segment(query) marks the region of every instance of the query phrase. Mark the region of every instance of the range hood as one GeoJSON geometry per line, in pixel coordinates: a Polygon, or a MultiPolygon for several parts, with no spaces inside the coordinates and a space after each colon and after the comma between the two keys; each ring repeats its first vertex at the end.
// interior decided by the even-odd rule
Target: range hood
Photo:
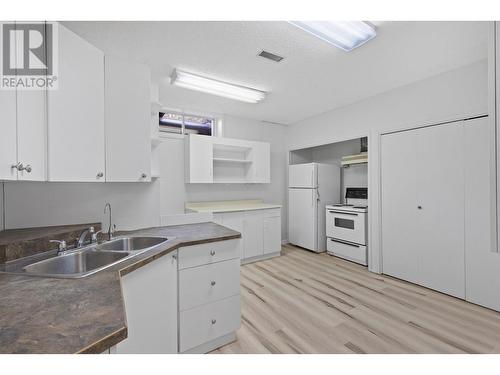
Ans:
{"type": "Polygon", "coordinates": [[[367,137],[365,137],[360,139],[360,153],[358,154],[351,155],[345,156],[341,158],[341,166],[344,167],[348,167],[351,165],[363,164],[368,163],[368,141],[367,137]]]}
{"type": "Polygon", "coordinates": [[[342,157],[341,161],[341,165],[344,167],[348,167],[351,165],[361,164],[368,163],[368,153],[366,152],[361,152],[363,153],[352,155],[350,155],[342,157]]]}

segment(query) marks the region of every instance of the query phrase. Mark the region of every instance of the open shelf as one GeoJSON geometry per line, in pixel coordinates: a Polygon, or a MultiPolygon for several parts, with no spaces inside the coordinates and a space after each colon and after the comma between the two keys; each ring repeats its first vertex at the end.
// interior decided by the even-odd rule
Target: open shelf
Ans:
{"type": "Polygon", "coordinates": [[[229,163],[240,163],[245,164],[252,163],[252,160],[243,159],[227,158],[214,157],[213,160],[214,162],[229,163]]]}

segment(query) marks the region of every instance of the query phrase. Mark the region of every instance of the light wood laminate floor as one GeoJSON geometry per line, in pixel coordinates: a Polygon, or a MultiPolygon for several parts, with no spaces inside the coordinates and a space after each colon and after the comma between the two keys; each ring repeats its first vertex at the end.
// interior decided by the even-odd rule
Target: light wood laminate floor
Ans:
{"type": "Polygon", "coordinates": [[[213,353],[500,353],[500,313],[495,312],[431,290],[393,278],[368,272],[365,267],[324,254],[316,254],[288,245],[283,247],[283,253],[281,257],[242,266],[241,271],[242,324],[236,335],[238,340],[219,349],[213,353]]]}

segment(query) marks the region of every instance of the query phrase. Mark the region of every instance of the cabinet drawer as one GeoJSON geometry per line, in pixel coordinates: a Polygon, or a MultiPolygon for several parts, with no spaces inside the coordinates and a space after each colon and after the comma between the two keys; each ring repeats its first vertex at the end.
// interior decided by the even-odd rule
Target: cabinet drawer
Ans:
{"type": "Polygon", "coordinates": [[[336,240],[331,238],[327,238],[327,251],[328,253],[363,265],[367,265],[367,247],[363,245],[359,245],[342,242],[336,240]]]}
{"type": "Polygon", "coordinates": [[[239,259],[238,246],[240,239],[234,239],[232,240],[228,240],[183,247],[179,249],[179,269],[183,269],[222,261],[237,258],[239,259]]]}
{"type": "Polygon", "coordinates": [[[185,269],[179,271],[179,310],[186,310],[200,305],[209,303],[232,296],[239,294],[240,290],[240,259],[234,259],[227,261],[185,269]]]}
{"type": "Polygon", "coordinates": [[[222,336],[230,333],[238,329],[240,325],[240,295],[229,297],[229,298],[188,310],[180,312],[180,324],[179,351],[183,352],[222,336]]]}
{"type": "Polygon", "coordinates": [[[281,209],[279,208],[271,208],[273,209],[268,209],[258,210],[257,212],[263,217],[277,217],[281,216],[281,209]]]}

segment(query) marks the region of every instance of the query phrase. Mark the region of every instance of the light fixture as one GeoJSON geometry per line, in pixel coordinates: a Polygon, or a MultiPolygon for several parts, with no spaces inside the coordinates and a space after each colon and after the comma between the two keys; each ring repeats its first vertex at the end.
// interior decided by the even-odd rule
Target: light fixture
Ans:
{"type": "Polygon", "coordinates": [[[371,25],[362,21],[291,21],[290,23],[303,30],[345,51],[349,51],[362,45],[376,36],[376,29],[371,25]]]}
{"type": "Polygon", "coordinates": [[[266,93],[262,91],[247,87],[233,84],[205,77],[175,69],[172,74],[171,79],[171,84],[178,86],[228,98],[249,103],[256,103],[264,99],[266,95],[266,93]]]}

